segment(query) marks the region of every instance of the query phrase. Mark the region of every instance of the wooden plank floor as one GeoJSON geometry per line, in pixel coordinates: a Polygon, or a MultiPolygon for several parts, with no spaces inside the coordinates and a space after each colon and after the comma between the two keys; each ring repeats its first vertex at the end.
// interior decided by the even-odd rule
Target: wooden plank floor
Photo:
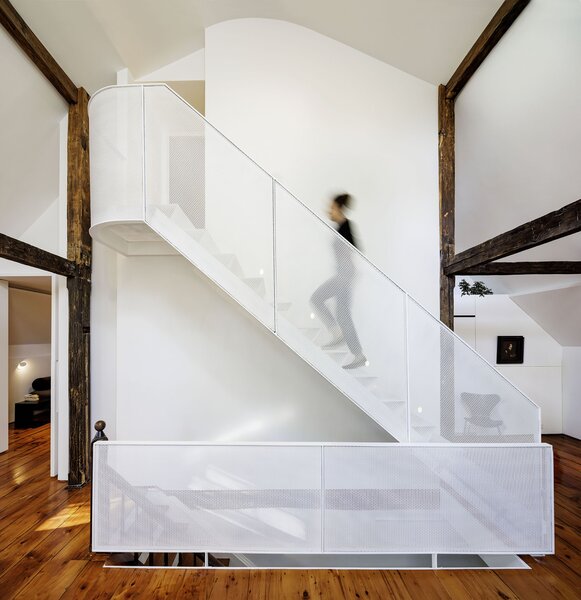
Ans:
{"type": "Polygon", "coordinates": [[[10,451],[0,455],[0,600],[37,598],[64,599],[193,598],[197,600],[282,599],[310,600],[315,599],[430,599],[516,599],[581,598],[581,442],[565,436],[548,436],[544,439],[555,447],[556,555],[539,559],[525,558],[532,571],[303,571],[274,571],[103,569],[106,556],[89,553],[89,488],[69,491],[65,484],[49,478],[49,432],[47,426],[36,429],[10,431],[10,451]]]}

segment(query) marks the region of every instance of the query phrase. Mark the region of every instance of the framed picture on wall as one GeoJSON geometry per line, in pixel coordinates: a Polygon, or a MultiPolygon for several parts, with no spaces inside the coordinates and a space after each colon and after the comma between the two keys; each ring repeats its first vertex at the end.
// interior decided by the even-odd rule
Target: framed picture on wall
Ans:
{"type": "Polygon", "coordinates": [[[497,336],[497,364],[523,364],[524,360],[524,336],[497,336]]]}

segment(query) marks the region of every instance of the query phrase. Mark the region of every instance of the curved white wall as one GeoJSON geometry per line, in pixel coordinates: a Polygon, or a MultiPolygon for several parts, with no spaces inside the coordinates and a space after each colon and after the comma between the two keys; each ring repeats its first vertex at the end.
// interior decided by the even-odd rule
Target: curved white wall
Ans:
{"type": "Polygon", "coordinates": [[[356,50],[310,30],[287,22],[267,19],[241,19],[218,24],[206,29],[206,114],[207,118],[319,214],[324,213],[331,193],[345,190],[353,194],[357,201],[353,214],[365,253],[396,281],[436,313],[438,308],[437,92],[435,87],[356,50]]]}

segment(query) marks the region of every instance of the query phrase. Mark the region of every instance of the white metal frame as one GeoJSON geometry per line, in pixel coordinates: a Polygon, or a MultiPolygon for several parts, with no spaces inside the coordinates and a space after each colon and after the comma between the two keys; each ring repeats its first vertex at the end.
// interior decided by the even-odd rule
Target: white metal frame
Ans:
{"type": "MultiPolygon", "coordinates": [[[[234,443],[194,442],[169,442],[108,441],[96,443],[94,449],[96,456],[94,463],[94,506],[92,523],[94,551],[113,552],[146,552],[207,551],[212,553],[270,555],[274,554],[303,555],[387,555],[394,554],[425,555],[426,551],[406,552],[384,548],[375,551],[366,549],[359,552],[352,549],[343,551],[335,549],[325,551],[325,448],[379,448],[383,449],[420,448],[430,449],[443,448],[450,452],[460,452],[464,449],[483,449],[489,451],[496,448],[542,450],[550,454],[543,459],[547,469],[543,481],[545,489],[539,490],[539,494],[544,494],[543,502],[550,507],[549,516],[550,521],[535,523],[541,531],[550,531],[549,545],[545,547],[528,548],[516,547],[509,550],[498,548],[471,548],[471,552],[449,550],[438,548],[431,554],[456,555],[476,554],[481,555],[554,554],[554,503],[552,445],[544,444],[442,444],[418,443],[386,444],[378,443],[286,442],[256,442],[234,443]],[[112,547],[98,545],[98,529],[102,526],[99,516],[106,507],[102,507],[99,493],[101,481],[97,475],[102,453],[106,456],[108,448],[121,448],[126,447],[151,448],[160,447],[187,448],[212,448],[231,449],[235,458],[240,448],[320,448],[321,452],[321,545],[321,551],[288,548],[283,552],[263,551],[252,548],[245,549],[224,547],[216,547],[200,549],[192,548],[187,550],[169,547],[135,547],[119,545],[112,547]]],[[[486,501],[486,489],[478,489],[478,496],[486,501]]],[[[147,465],[140,465],[139,469],[147,469],[147,465]]]]}

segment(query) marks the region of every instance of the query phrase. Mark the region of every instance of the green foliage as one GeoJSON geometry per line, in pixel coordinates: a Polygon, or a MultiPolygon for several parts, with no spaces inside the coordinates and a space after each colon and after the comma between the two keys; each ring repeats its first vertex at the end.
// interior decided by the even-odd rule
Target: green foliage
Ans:
{"type": "Polygon", "coordinates": [[[493,294],[493,291],[489,288],[485,286],[483,282],[475,282],[472,286],[463,278],[458,285],[461,291],[461,296],[468,295],[476,295],[482,297],[493,294]]]}

